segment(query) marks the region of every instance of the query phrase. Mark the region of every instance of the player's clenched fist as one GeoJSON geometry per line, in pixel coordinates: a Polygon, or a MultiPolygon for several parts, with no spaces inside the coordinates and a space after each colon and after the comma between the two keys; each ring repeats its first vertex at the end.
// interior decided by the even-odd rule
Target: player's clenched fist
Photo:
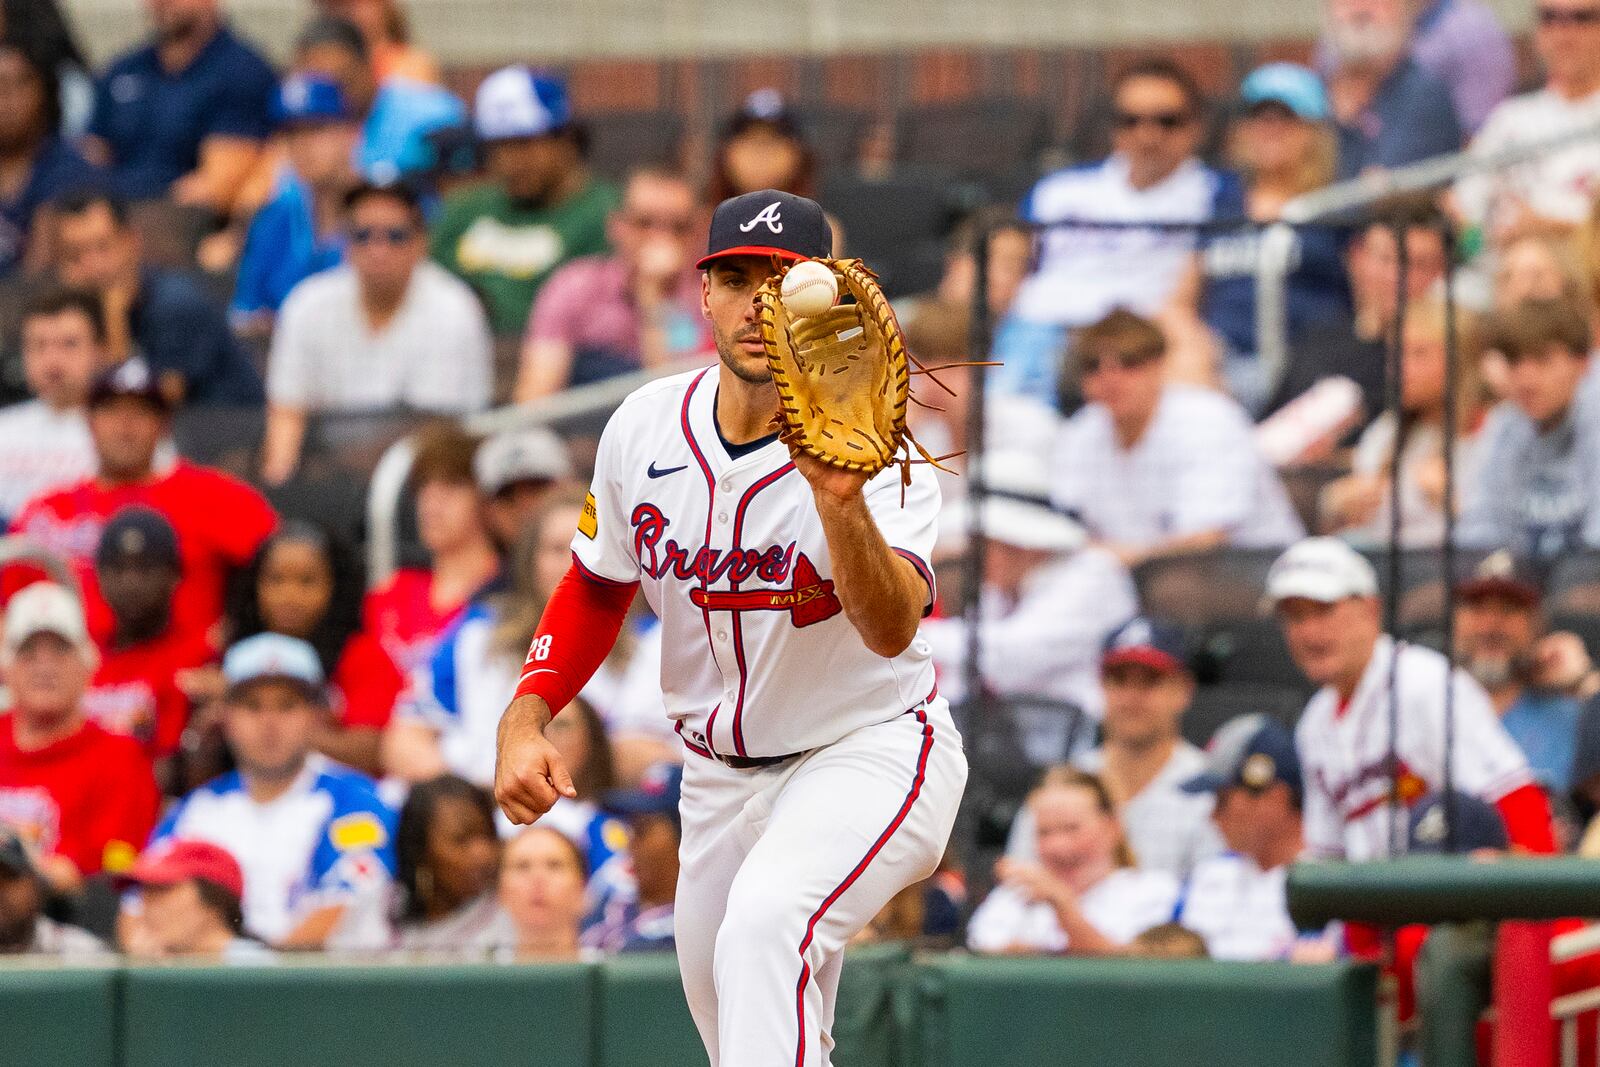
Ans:
{"type": "Polygon", "coordinates": [[[515,825],[531,824],[552,807],[560,796],[576,798],[576,790],[557,748],[544,736],[544,729],[553,715],[543,698],[531,694],[514,699],[503,715],[498,729],[496,770],[494,792],[500,808],[515,825]]]}

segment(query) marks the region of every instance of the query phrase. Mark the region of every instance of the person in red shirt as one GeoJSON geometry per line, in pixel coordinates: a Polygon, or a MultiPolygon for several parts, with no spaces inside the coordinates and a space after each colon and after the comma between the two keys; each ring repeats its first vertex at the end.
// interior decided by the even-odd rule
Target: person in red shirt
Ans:
{"type": "Polygon", "coordinates": [[[204,630],[183,630],[173,625],[171,604],[180,579],[180,558],[176,532],[161,514],[143,506],[130,506],[116,513],[106,525],[96,556],[96,573],[101,592],[114,618],[114,631],[101,646],[101,661],[83,701],[87,717],[110,732],[136,738],[155,764],[158,779],[169,793],[182,792],[171,758],[177,753],[190,710],[190,697],[181,685],[187,674],[216,660],[217,651],[204,630]]]}
{"type": "Polygon", "coordinates": [[[185,632],[209,630],[223,614],[225,583],[230,570],[245,565],[277,524],[277,516],[264,497],[242,482],[219,471],[160,455],[170,427],[171,406],[147,364],[135,357],[107,370],[96,381],[89,396],[89,423],[98,465],[95,476],[40,495],[25,505],[12,524],[12,532],[22,534],[72,562],[78,572],[91,632],[104,641],[114,626],[95,579],[93,557],[108,518],[126,505],[142,504],[164,515],[178,534],[182,578],[173,599],[172,626],[185,632]]]}
{"type": "Polygon", "coordinates": [[[84,879],[104,871],[115,874],[131,866],[156,823],[159,795],[146,754],[136,740],[111,734],[83,717],[82,698],[96,657],[79,604],[68,589],[42,581],[20,591],[7,603],[0,659],[11,694],[12,708],[0,717],[0,818],[30,842],[41,857],[40,870],[57,891],[74,892],[84,879]]]}
{"type": "Polygon", "coordinates": [[[430,557],[430,567],[404,567],[368,594],[363,612],[364,630],[376,637],[406,676],[426,665],[440,636],[460,617],[468,602],[487,588],[499,576],[500,562],[489,527],[485,502],[476,482],[473,463],[479,441],[452,423],[438,423],[420,434],[411,475],[419,536],[430,557]]]}

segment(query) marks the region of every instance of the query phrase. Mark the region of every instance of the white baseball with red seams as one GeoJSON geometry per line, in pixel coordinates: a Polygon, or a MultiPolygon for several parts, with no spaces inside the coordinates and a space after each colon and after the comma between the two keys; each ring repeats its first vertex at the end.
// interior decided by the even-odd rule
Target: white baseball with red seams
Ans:
{"type": "Polygon", "coordinates": [[[783,277],[780,290],[782,302],[792,315],[803,318],[820,314],[835,305],[839,295],[838,281],[831,269],[822,263],[805,260],[790,267],[783,277]]]}
{"type": "MultiPolygon", "coordinates": [[[[589,506],[573,542],[574,563],[594,581],[639,584],[663,626],[662,685],[665,706],[686,746],[676,936],[686,997],[713,1065],[828,1065],[831,1022],[844,945],[901,889],[933,872],[947,844],[968,770],[945,700],[936,696],[930,646],[919,636],[893,659],[871,653],[846,617],[833,587],[829,550],[809,485],[776,437],[751,451],[731,456],[715,426],[716,373],[708,370],[665,378],[639,389],[616,411],[600,440],[589,506]],[[715,757],[784,757],[797,757],[767,768],[734,769],[715,757]]],[[[892,467],[866,485],[867,506],[888,545],[933,583],[928,560],[936,534],[940,491],[926,467],[915,468],[903,502],[900,471],[892,467]]]]}

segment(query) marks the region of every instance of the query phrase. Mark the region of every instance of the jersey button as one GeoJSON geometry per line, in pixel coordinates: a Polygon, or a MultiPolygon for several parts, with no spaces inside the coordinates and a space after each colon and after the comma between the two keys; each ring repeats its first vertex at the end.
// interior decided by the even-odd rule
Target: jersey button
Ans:
{"type": "Polygon", "coordinates": [[[724,491],[731,491],[732,487],[731,479],[725,478],[720,482],[720,488],[724,491]]]}
{"type": "Polygon", "coordinates": [[[716,634],[718,641],[726,641],[728,637],[728,634],[726,630],[718,630],[716,634]]]}
{"type": "Polygon", "coordinates": [[[726,524],[729,519],[728,513],[724,511],[718,514],[717,521],[722,524],[726,524]]]}

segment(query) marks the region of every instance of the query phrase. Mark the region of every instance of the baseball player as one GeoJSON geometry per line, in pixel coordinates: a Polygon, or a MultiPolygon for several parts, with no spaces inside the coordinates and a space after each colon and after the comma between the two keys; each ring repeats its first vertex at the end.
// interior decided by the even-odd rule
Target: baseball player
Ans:
{"type": "Polygon", "coordinates": [[[818,204],[783,192],[760,191],[729,199],[716,208],[703,260],[702,305],[715,337],[721,365],[653,382],[626,399],[603,432],[587,506],[572,542],[573,564],[549,601],[515,698],[500,722],[495,794],[513,823],[531,823],[574,787],[543,728],[600,665],[638,588],[663,622],[663,700],[687,751],[682,788],[682,864],[676,899],[676,940],[687,1000],[713,1064],[826,1066],[843,947],[900,889],[934,872],[951,830],[967,773],[959,737],[935,688],[930,649],[917,630],[935,595],[928,560],[936,534],[939,493],[929,469],[917,467],[905,488],[894,468],[870,480],[794,453],[773,433],[778,404],[752,301],[778,261],[828,256],[831,232],[818,204]]]}
{"type": "Polygon", "coordinates": [[[1318,536],[1293,545],[1270,568],[1266,587],[1293,657],[1305,675],[1320,686],[1297,725],[1296,740],[1304,775],[1304,833],[1309,854],[1358,861],[1389,857],[1397,815],[1391,803],[1392,778],[1397,779],[1398,800],[1408,808],[1443,786],[1446,757],[1452,761],[1454,787],[1497,806],[1514,844],[1534,853],[1555,851],[1548,802],[1533,780],[1526,759],[1506,732],[1481,686],[1435,651],[1401,642],[1381,632],[1377,576],[1369,561],[1340,540],[1318,536]],[[1454,688],[1452,752],[1445,752],[1445,697],[1447,683],[1454,688]],[[1397,735],[1391,745],[1389,699],[1392,664],[1398,692],[1397,735]]]}

